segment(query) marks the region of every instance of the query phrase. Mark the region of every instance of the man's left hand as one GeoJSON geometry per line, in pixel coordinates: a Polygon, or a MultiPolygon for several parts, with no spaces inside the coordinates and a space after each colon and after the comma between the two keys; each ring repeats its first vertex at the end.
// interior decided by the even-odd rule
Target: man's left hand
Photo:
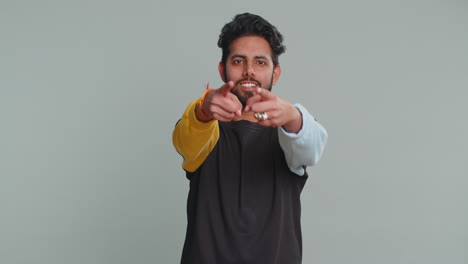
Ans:
{"type": "Polygon", "coordinates": [[[287,131],[293,133],[299,132],[302,126],[302,116],[300,111],[292,104],[288,101],[277,96],[264,88],[257,88],[255,95],[248,99],[244,112],[248,112],[251,111],[255,113],[266,113],[268,117],[266,120],[259,120],[259,124],[263,126],[273,127],[282,126],[287,131]]]}

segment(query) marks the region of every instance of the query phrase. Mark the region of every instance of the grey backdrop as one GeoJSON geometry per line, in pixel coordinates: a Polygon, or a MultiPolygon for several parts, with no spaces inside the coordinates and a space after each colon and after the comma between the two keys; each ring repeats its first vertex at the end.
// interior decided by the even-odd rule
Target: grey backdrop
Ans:
{"type": "Polygon", "coordinates": [[[91,1],[4,1],[0,5],[0,264],[44,263],[53,264],[178,263],[185,233],[185,205],[189,183],[180,167],[182,159],[172,147],[171,133],[175,123],[189,102],[201,95],[206,81],[216,87],[222,85],[216,69],[221,54],[216,44],[220,28],[237,13],[248,11],[260,14],[277,26],[284,35],[287,52],[280,58],[283,73],[273,92],[306,106],[329,131],[329,143],[320,164],[307,170],[311,176],[303,193],[303,213],[304,263],[329,264],[468,263],[468,126],[467,121],[468,75],[468,3],[463,0],[431,1],[414,0],[404,1],[304,1],[300,3],[280,1],[189,2],[136,0],[132,1],[95,0],[91,1]]]}

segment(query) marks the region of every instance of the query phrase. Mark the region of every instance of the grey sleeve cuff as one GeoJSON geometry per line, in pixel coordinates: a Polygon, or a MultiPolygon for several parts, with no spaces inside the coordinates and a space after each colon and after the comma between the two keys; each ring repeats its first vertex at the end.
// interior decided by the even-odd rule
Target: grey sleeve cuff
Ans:
{"type": "Polygon", "coordinates": [[[328,135],[326,131],[302,105],[298,104],[293,105],[298,108],[302,115],[302,129],[297,133],[292,133],[288,132],[281,127],[278,127],[278,134],[280,146],[282,147],[289,169],[294,173],[301,176],[305,173],[304,166],[314,166],[320,159],[327,141],[328,135]]]}

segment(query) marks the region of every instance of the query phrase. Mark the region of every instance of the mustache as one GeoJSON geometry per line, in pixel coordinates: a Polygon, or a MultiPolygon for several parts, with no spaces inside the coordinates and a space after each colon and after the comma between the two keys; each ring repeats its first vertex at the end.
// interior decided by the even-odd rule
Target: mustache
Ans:
{"type": "Polygon", "coordinates": [[[249,77],[250,78],[245,78],[237,81],[235,84],[236,86],[240,85],[241,81],[242,82],[248,81],[257,83],[257,84],[259,87],[263,87],[261,83],[260,81],[259,83],[259,81],[249,77]]]}

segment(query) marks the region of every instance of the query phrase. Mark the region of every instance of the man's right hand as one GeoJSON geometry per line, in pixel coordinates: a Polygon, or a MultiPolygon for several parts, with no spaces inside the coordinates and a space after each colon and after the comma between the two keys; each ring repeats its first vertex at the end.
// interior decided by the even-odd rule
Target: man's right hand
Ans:
{"type": "Polygon", "coordinates": [[[235,94],[230,93],[230,91],[234,86],[234,81],[230,81],[226,83],[221,87],[210,92],[206,95],[202,105],[196,107],[196,113],[197,119],[203,122],[207,122],[213,120],[218,120],[224,122],[228,122],[232,120],[235,116],[241,116],[242,112],[242,105],[235,94]]]}

